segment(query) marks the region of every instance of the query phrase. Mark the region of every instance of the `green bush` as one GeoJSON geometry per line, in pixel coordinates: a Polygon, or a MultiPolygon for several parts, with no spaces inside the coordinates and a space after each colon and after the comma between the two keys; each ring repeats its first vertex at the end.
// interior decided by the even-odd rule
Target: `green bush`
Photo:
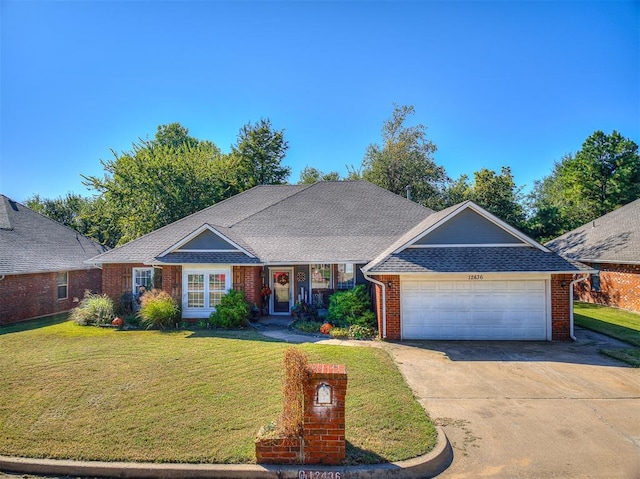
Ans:
{"type": "Polygon", "coordinates": [[[320,329],[323,323],[316,321],[311,321],[297,320],[293,325],[294,328],[307,333],[316,333],[320,332],[320,329]]]}
{"type": "Polygon", "coordinates": [[[245,298],[244,293],[234,290],[229,290],[226,294],[222,296],[220,303],[216,306],[216,310],[210,315],[210,322],[214,327],[227,328],[237,328],[248,323],[249,314],[251,309],[249,304],[245,298]]]}
{"type": "Polygon", "coordinates": [[[377,335],[376,329],[356,324],[349,327],[348,334],[349,338],[354,339],[374,339],[377,335]]]}
{"type": "Polygon", "coordinates": [[[141,298],[141,302],[140,309],[137,314],[141,321],[143,327],[147,329],[169,329],[175,327],[180,317],[180,310],[176,301],[167,293],[161,290],[154,289],[145,293],[141,298]]]}
{"type": "Polygon", "coordinates": [[[115,316],[114,311],[114,304],[112,299],[106,295],[93,294],[87,290],[83,299],[71,314],[70,319],[81,325],[96,325],[109,324],[115,316]]]}
{"type": "Polygon", "coordinates": [[[341,339],[347,339],[349,336],[349,329],[345,328],[335,327],[330,330],[329,334],[332,338],[341,339]]]}
{"type": "Polygon", "coordinates": [[[330,297],[327,317],[333,325],[344,326],[359,325],[367,327],[374,327],[376,324],[376,315],[370,310],[370,298],[364,285],[359,285],[350,290],[337,292],[330,297]]]}

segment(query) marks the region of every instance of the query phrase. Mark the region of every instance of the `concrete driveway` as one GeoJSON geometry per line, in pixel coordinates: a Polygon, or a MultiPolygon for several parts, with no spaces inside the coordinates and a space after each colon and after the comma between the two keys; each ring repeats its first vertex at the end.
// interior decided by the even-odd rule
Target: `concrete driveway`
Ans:
{"type": "Polygon", "coordinates": [[[568,343],[516,342],[413,342],[385,344],[411,388],[432,418],[443,427],[453,446],[454,458],[452,465],[438,477],[444,479],[483,478],[640,478],[640,371],[598,354],[598,348],[624,345],[604,336],[577,328],[578,342],[568,343]]]}

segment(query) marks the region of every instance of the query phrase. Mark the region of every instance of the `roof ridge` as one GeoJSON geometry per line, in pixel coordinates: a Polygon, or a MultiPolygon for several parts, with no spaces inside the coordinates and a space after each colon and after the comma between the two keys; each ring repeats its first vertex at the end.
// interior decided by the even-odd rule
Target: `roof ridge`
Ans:
{"type": "Polygon", "coordinates": [[[66,225],[43,214],[37,211],[36,211],[24,204],[9,198],[4,195],[1,195],[7,200],[29,210],[31,212],[58,226],[62,227],[66,229],[70,232],[75,234],[77,239],[77,236],[81,236],[90,241],[104,248],[109,248],[104,245],[93,239],[66,225]]]}
{"type": "Polygon", "coordinates": [[[2,201],[0,201],[0,230],[6,230],[8,231],[13,229],[8,213],[7,209],[6,201],[13,201],[6,196],[0,194],[2,201]]]}
{"type": "Polygon", "coordinates": [[[238,224],[279,204],[314,186],[321,182],[317,182],[312,184],[306,185],[258,185],[254,188],[262,187],[283,186],[289,186],[287,187],[296,186],[300,186],[301,188],[293,193],[288,195],[274,203],[272,203],[245,217],[236,222],[231,224],[228,228],[232,228],[238,224]]]}

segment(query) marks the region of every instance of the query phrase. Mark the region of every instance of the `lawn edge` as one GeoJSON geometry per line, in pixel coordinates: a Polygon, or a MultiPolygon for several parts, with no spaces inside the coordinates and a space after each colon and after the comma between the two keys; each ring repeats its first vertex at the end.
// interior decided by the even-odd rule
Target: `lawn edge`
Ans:
{"type": "Polygon", "coordinates": [[[445,433],[441,426],[434,426],[437,432],[437,444],[430,452],[412,459],[374,465],[344,466],[300,465],[288,466],[280,465],[266,466],[251,464],[189,464],[82,461],[24,458],[20,457],[0,456],[0,470],[14,473],[76,476],[165,479],[202,478],[238,478],[255,479],[262,478],[297,479],[302,471],[312,471],[340,473],[343,478],[352,478],[357,479],[434,477],[448,468],[453,459],[453,450],[445,433]]]}

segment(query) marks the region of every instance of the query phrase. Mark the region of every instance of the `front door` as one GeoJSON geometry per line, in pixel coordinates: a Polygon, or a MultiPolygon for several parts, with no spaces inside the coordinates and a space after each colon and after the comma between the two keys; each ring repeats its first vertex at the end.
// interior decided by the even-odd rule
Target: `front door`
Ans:
{"type": "Polygon", "coordinates": [[[270,269],[270,277],[272,293],[271,309],[270,314],[290,314],[291,312],[293,269],[280,268],[278,269],[270,269]]]}

